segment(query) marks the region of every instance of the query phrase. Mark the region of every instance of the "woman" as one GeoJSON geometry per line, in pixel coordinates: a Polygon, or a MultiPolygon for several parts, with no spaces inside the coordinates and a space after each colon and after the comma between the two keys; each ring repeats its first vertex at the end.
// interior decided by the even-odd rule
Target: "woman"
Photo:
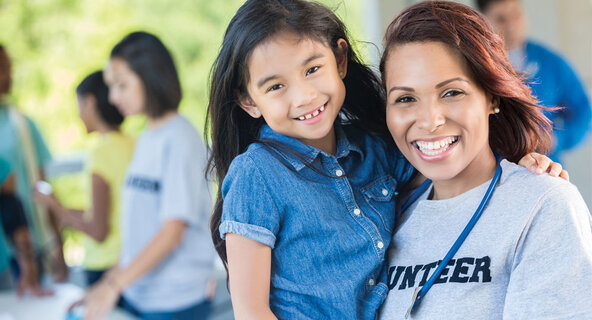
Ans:
{"type": "Polygon", "coordinates": [[[148,127],[138,139],[131,162],[127,170],[122,199],[121,254],[118,266],[109,271],[83,298],[86,310],[85,320],[103,317],[113,306],[122,294],[128,310],[144,319],[206,319],[210,307],[208,285],[213,273],[214,251],[209,236],[208,221],[211,208],[211,200],[208,184],[205,179],[206,149],[198,133],[186,118],[178,114],[177,110],[181,97],[181,87],[171,55],[157,37],[144,32],[136,32],[130,34],[115,46],[105,72],[105,79],[109,89],[110,100],[125,116],[140,114],[147,116],[148,127]]]}
{"type": "Polygon", "coordinates": [[[546,151],[550,146],[550,123],[543,115],[530,91],[512,67],[505,54],[502,42],[482,16],[467,6],[447,1],[430,1],[417,4],[403,11],[388,28],[381,70],[387,93],[387,123],[397,146],[414,167],[429,179],[422,189],[410,197],[411,204],[408,209],[406,205],[391,245],[388,278],[389,294],[380,314],[381,319],[400,319],[406,314],[419,319],[524,319],[581,319],[589,317],[592,310],[590,284],[592,280],[592,227],[590,214],[577,189],[564,180],[530,174],[524,169],[510,163],[535,150],[546,151]]]}
{"type": "MultiPolygon", "coordinates": [[[[52,215],[47,215],[39,206],[35,206],[31,197],[31,191],[36,181],[44,177],[44,167],[51,162],[52,157],[40,131],[32,120],[10,105],[9,96],[12,85],[12,63],[5,48],[0,44],[0,138],[0,156],[9,162],[15,177],[16,188],[15,193],[22,203],[37,259],[48,263],[44,265],[49,267],[55,281],[60,282],[66,281],[68,277],[68,272],[63,255],[61,236],[52,215]]],[[[18,279],[21,271],[14,258],[11,263],[13,272],[18,279]]],[[[40,269],[41,276],[46,270],[40,269]]]]}
{"type": "Polygon", "coordinates": [[[101,278],[104,272],[116,264],[119,256],[120,242],[120,191],[127,166],[132,156],[134,145],[134,139],[120,131],[120,126],[124,119],[120,112],[108,101],[108,89],[103,80],[103,71],[97,71],[86,77],[79,85],[76,90],[80,117],[86,128],[88,133],[97,132],[102,136],[98,145],[91,151],[87,165],[87,171],[90,177],[91,189],[91,201],[90,208],[87,212],[64,208],[53,195],[47,195],[37,191],[34,192],[34,200],[47,207],[56,215],[62,226],[70,227],[89,235],[82,240],[85,251],[83,266],[88,286],[92,285],[101,278]]]}

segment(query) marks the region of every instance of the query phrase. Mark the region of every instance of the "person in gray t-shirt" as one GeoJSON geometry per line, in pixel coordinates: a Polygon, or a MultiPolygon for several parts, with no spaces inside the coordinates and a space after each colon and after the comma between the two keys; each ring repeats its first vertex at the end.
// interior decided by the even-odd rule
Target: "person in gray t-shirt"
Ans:
{"type": "Polygon", "coordinates": [[[126,309],[143,319],[206,319],[209,312],[212,290],[208,290],[213,274],[215,253],[209,234],[208,221],[212,206],[208,183],[205,178],[206,148],[197,131],[177,110],[181,97],[181,91],[177,73],[170,54],[157,37],[144,32],[136,32],[128,35],[112,49],[110,60],[105,71],[105,81],[110,90],[109,99],[124,115],[143,114],[147,116],[148,127],[137,141],[132,160],[127,170],[122,193],[121,228],[121,253],[118,266],[112,269],[94,286],[88,291],[82,301],[86,309],[85,319],[101,318],[113,307],[118,297],[122,294],[126,309]]]}
{"type": "Polygon", "coordinates": [[[551,140],[550,121],[545,118],[530,91],[513,69],[505,54],[502,41],[478,13],[469,7],[450,1],[431,1],[416,4],[403,11],[388,28],[381,70],[387,91],[387,124],[398,147],[408,160],[429,180],[410,196],[408,210],[404,204],[389,252],[387,286],[390,292],[379,314],[379,319],[401,319],[408,315],[415,319],[592,319],[592,218],[576,187],[565,181],[547,176],[536,176],[505,160],[514,161],[535,150],[548,151],[551,140]],[[460,245],[451,250],[458,238],[460,245]]]}

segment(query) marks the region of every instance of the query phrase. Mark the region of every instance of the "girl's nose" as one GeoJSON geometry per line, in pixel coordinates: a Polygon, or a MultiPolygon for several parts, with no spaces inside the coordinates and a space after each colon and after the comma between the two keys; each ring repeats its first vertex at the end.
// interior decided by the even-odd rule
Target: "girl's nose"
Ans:
{"type": "Polygon", "coordinates": [[[317,90],[312,84],[305,82],[307,81],[303,81],[293,87],[293,106],[298,107],[307,106],[315,100],[318,94],[317,90]]]}

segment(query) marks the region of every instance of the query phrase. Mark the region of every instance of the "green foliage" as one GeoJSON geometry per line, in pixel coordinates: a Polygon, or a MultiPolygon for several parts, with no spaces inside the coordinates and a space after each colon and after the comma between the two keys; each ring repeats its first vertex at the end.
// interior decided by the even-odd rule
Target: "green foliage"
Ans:
{"type": "MultiPolygon", "coordinates": [[[[201,130],[204,126],[210,68],[219,49],[226,26],[244,0],[177,0],[172,2],[163,0],[0,0],[0,41],[7,49],[13,61],[13,79],[12,100],[24,113],[32,117],[41,129],[52,152],[57,155],[87,149],[97,138],[85,134],[85,129],[78,117],[75,93],[76,85],[88,74],[104,67],[112,47],[129,32],[143,30],[156,34],[172,52],[180,75],[184,98],[179,109],[201,130]]],[[[52,180],[58,197],[67,206],[85,208],[87,201],[83,195],[87,192],[82,173],[52,180]]],[[[354,39],[363,39],[361,25],[362,0],[325,0],[321,2],[334,9],[349,27],[354,39]]],[[[124,131],[137,135],[143,129],[145,121],[140,117],[131,117],[124,122],[124,131]]],[[[75,248],[79,235],[67,230],[67,246],[75,248]]]]}

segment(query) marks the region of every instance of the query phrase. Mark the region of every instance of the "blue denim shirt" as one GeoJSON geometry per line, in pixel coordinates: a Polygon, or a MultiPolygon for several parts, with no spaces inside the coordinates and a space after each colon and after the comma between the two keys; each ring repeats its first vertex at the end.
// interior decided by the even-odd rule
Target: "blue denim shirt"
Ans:
{"type": "Polygon", "coordinates": [[[337,151],[335,156],[273,131],[265,125],[259,138],[291,148],[299,153],[300,157],[291,152],[277,151],[258,143],[251,144],[247,151],[233,160],[222,186],[223,210],[220,234],[234,233],[262,243],[272,248],[270,308],[279,319],[374,319],[376,312],[387,295],[385,257],[394,226],[396,190],[411,179],[414,169],[395,146],[388,148],[382,140],[352,127],[336,127],[337,151]]]}

